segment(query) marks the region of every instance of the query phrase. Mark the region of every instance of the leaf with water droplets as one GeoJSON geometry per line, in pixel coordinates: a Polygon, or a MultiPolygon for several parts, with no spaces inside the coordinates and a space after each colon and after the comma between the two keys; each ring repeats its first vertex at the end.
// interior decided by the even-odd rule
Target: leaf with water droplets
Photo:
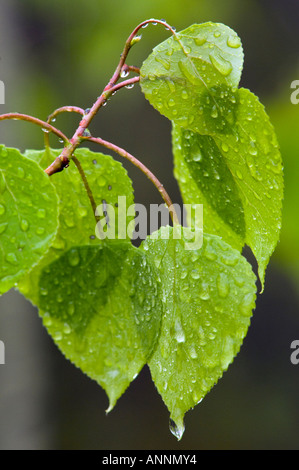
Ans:
{"type": "Polygon", "coordinates": [[[64,355],[89,376],[98,382],[105,390],[109,397],[109,411],[113,408],[117,400],[140,371],[153,351],[160,328],[162,307],[160,299],[159,285],[154,267],[148,262],[144,253],[126,241],[103,241],[99,246],[86,246],[74,247],[44,269],[40,278],[38,306],[45,326],[64,355]]]}
{"type": "MultiPolygon", "coordinates": [[[[52,176],[51,180],[55,186],[59,197],[60,217],[60,226],[55,239],[47,255],[35,269],[19,283],[18,287],[21,292],[35,304],[38,299],[38,281],[41,270],[47,265],[71,247],[76,245],[97,244],[103,242],[95,234],[96,222],[90,202],[77,168],[71,160],[69,167],[62,172],[52,176]]],[[[121,163],[116,161],[111,156],[92,152],[88,149],[81,148],[75,151],[75,155],[80,162],[86,176],[98,209],[99,222],[101,231],[97,230],[97,235],[107,234],[106,230],[110,230],[110,237],[128,239],[132,234],[132,229],[127,234],[127,229],[134,216],[132,211],[130,216],[126,215],[128,207],[134,204],[132,183],[121,163]]],[[[42,168],[46,168],[60,153],[60,150],[40,151],[26,151],[26,156],[38,162],[42,168]]]]}
{"type": "Polygon", "coordinates": [[[48,177],[36,163],[21,155],[17,149],[6,148],[1,144],[0,149],[0,267],[0,295],[7,291],[39,262],[49,248],[56,234],[58,225],[58,202],[55,188],[48,177]]]}
{"type": "Polygon", "coordinates": [[[243,65],[243,51],[240,40],[234,31],[222,24],[208,22],[203,24],[193,25],[158,45],[144,62],[141,68],[140,82],[142,90],[148,100],[159,112],[183,127],[195,130],[204,134],[210,134],[227,131],[235,119],[235,113],[236,103],[234,91],[238,87],[243,65]]]}
{"type": "Polygon", "coordinates": [[[176,228],[163,227],[156,233],[146,239],[142,245],[149,259],[157,266],[162,286],[163,313],[161,331],[157,345],[148,363],[156,386],[170,412],[170,430],[180,439],[184,431],[183,417],[186,412],[200,402],[222,375],[237,354],[249,327],[251,314],[255,304],[255,277],[249,264],[242,255],[216,236],[204,235],[202,248],[188,249],[193,233],[188,229],[176,226],[176,228]]]}
{"type": "Polygon", "coordinates": [[[203,203],[205,231],[221,236],[226,241],[239,250],[246,244],[250,246],[258,262],[260,279],[263,286],[265,270],[279,238],[283,192],[283,180],[282,161],[275,133],[264,108],[256,96],[246,89],[239,89],[238,94],[237,122],[232,132],[208,136],[180,128],[174,124],[173,131],[173,148],[175,160],[175,175],[179,183],[185,204],[203,203]]]}

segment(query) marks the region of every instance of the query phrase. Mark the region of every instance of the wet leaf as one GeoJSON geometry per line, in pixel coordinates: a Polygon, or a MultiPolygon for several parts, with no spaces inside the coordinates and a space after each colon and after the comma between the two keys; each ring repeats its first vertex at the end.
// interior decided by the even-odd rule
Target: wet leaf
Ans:
{"type": "Polygon", "coordinates": [[[204,230],[218,235],[238,250],[245,244],[249,245],[257,259],[259,266],[259,275],[263,285],[266,267],[278,241],[281,224],[281,213],[283,194],[283,175],[282,162],[276,135],[264,108],[255,95],[245,89],[240,89],[238,93],[239,97],[236,126],[233,133],[206,136],[174,126],[173,131],[173,148],[175,159],[175,171],[185,203],[191,204],[202,203],[204,212],[204,230]]]}
{"type": "Polygon", "coordinates": [[[56,234],[58,225],[58,202],[55,188],[48,177],[36,163],[21,155],[17,149],[7,148],[1,145],[0,150],[0,295],[15,285],[18,280],[32,269],[41,259],[49,248],[56,234]]]}
{"type": "Polygon", "coordinates": [[[149,365],[153,380],[170,413],[171,431],[180,439],[184,431],[183,417],[186,412],[200,402],[222,375],[237,354],[249,327],[252,311],[255,306],[255,277],[249,264],[242,255],[216,236],[205,234],[202,248],[189,250],[185,248],[189,238],[188,229],[184,229],[179,239],[181,228],[170,229],[170,239],[164,235],[170,228],[162,227],[158,233],[144,241],[142,247],[148,257],[158,269],[162,287],[163,313],[161,332],[157,345],[149,361],[149,365]]]}
{"type": "MultiPolygon", "coordinates": [[[[102,242],[95,234],[96,221],[91,204],[78,171],[72,160],[69,167],[60,173],[54,175],[50,178],[56,188],[59,197],[60,217],[60,226],[56,237],[47,255],[37,267],[19,283],[18,287],[21,292],[35,304],[38,299],[38,279],[43,268],[71,247],[84,244],[96,245],[102,242]]],[[[133,220],[133,216],[126,216],[128,207],[134,204],[132,183],[123,166],[108,155],[92,152],[88,149],[80,148],[75,153],[81,164],[86,176],[94,198],[99,209],[98,214],[104,229],[107,230],[107,218],[112,237],[115,233],[115,238],[129,238],[132,233],[131,229],[127,235],[128,224],[133,220]],[[118,219],[122,221],[119,225],[118,219]]],[[[52,150],[48,152],[27,150],[26,155],[39,163],[41,167],[45,168],[60,154],[60,150],[52,150]]],[[[98,236],[101,233],[97,231],[98,236]]]]}
{"type": "Polygon", "coordinates": [[[73,247],[48,266],[42,271],[39,286],[39,299],[38,304],[43,321],[49,333],[65,356],[89,376],[98,382],[107,392],[109,399],[109,411],[113,408],[117,400],[137,375],[153,351],[159,332],[161,317],[161,305],[159,287],[154,268],[147,260],[143,252],[124,241],[106,241],[98,246],[87,246],[73,247]]]}
{"type": "Polygon", "coordinates": [[[222,24],[209,22],[202,24],[193,25],[158,45],[142,65],[140,82],[142,90],[148,100],[159,112],[183,127],[194,130],[203,134],[213,134],[219,132],[228,132],[235,120],[235,112],[236,104],[235,91],[238,87],[243,65],[243,52],[240,39],[233,30],[222,24]]]}

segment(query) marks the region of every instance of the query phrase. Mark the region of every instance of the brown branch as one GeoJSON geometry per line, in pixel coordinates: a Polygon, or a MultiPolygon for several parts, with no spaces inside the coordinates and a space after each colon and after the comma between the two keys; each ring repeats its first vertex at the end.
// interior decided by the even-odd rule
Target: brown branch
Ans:
{"type": "Polygon", "coordinates": [[[44,121],[29,115],[18,113],[6,113],[8,114],[4,114],[0,115],[0,121],[2,120],[6,120],[10,119],[15,120],[21,120],[25,121],[30,122],[39,126],[44,130],[48,132],[52,132],[67,143],[69,141],[67,137],[59,130],[50,124],[44,121]]]}
{"type": "Polygon", "coordinates": [[[93,213],[95,217],[96,223],[101,219],[95,215],[96,211],[97,205],[93,196],[92,191],[89,185],[87,178],[79,160],[74,156],[72,158],[78,170],[82,180],[92,207],[93,213]]]}

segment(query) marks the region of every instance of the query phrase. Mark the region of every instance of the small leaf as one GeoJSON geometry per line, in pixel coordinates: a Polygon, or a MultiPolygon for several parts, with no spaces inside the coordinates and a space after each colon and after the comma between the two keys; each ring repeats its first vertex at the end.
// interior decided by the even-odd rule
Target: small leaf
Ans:
{"type": "Polygon", "coordinates": [[[234,31],[224,25],[210,22],[202,24],[195,24],[158,45],[142,65],[140,78],[140,82],[142,90],[148,100],[159,112],[183,127],[195,130],[203,134],[213,134],[217,132],[228,132],[235,119],[236,98],[234,92],[237,88],[239,83],[243,65],[243,52],[240,40],[234,31]]]}
{"type": "Polygon", "coordinates": [[[113,408],[117,400],[140,371],[153,351],[159,332],[161,317],[161,306],[159,288],[154,268],[148,263],[144,253],[127,242],[113,241],[105,242],[98,246],[82,246],[72,248],[58,259],[44,269],[41,275],[39,307],[44,324],[60,349],[73,363],[102,386],[109,396],[109,411],[113,408]]]}
{"type": "MultiPolygon", "coordinates": [[[[59,197],[60,215],[60,226],[56,237],[47,255],[31,274],[22,279],[18,287],[21,292],[35,304],[38,300],[38,282],[41,270],[48,264],[58,257],[72,246],[102,243],[95,235],[96,220],[87,194],[78,171],[72,160],[69,167],[60,173],[54,175],[50,178],[56,188],[59,197]]],[[[127,227],[133,216],[126,216],[128,207],[134,204],[132,183],[121,163],[116,161],[110,156],[92,152],[87,149],[81,148],[75,151],[75,156],[79,159],[93,194],[95,201],[102,213],[109,211],[109,228],[114,229],[116,238],[120,235],[127,239],[131,233],[127,234],[127,227]],[[118,225],[119,211],[124,214],[122,226],[118,225]]],[[[25,155],[41,164],[41,168],[45,168],[60,154],[60,150],[42,151],[36,151],[28,150],[25,155]]],[[[105,222],[104,215],[101,219],[105,222]]]]}
{"type": "Polygon", "coordinates": [[[165,236],[168,227],[162,227],[156,235],[147,238],[142,247],[158,269],[162,285],[163,315],[161,331],[157,345],[149,362],[150,371],[157,388],[170,412],[171,430],[179,439],[182,435],[184,430],[183,418],[186,412],[200,402],[222,375],[237,354],[248,329],[251,314],[255,304],[255,277],[249,264],[242,255],[216,236],[205,234],[202,249],[186,250],[186,235],[189,240],[188,229],[176,226],[168,240],[165,236]],[[177,234],[182,230],[180,239],[177,234]]]}
{"type": "Polygon", "coordinates": [[[283,174],[281,157],[275,133],[264,108],[256,97],[246,89],[240,89],[236,126],[233,134],[220,134],[213,136],[203,136],[197,133],[174,126],[173,135],[173,148],[175,159],[175,175],[178,180],[185,204],[203,203],[204,213],[204,230],[220,236],[234,247],[240,250],[245,243],[250,246],[259,264],[259,276],[263,286],[266,267],[278,241],[281,224],[281,213],[283,193],[283,174]]]}
{"type": "Polygon", "coordinates": [[[14,286],[16,282],[37,264],[49,248],[56,234],[58,225],[58,203],[56,191],[49,178],[36,163],[21,155],[17,149],[6,148],[1,144],[0,149],[0,264],[1,268],[0,279],[0,295],[14,286]]]}

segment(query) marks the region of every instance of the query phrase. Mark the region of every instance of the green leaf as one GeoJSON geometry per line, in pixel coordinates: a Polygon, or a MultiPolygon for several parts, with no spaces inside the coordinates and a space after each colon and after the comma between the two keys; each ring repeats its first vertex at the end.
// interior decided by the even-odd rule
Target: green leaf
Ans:
{"type": "Polygon", "coordinates": [[[142,251],[132,246],[129,242],[107,241],[96,247],[84,246],[73,248],[44,269],[41,276],[39,305],[44,324],[60,349],[72,362],[104,388],[109,398],[109,411],[113,408],[117,400],[139,372],[151,354],[159,333],[161,318],[161,307],[159,287],[154,269],[142,251]]]}
{"type": "MultiPolygon", "coordinates": [[[[206,394],[219,379],[237,354],[248,329],[251,314],[255,304],[255,277],[249,264],[242,255],[216,236],[205,234],[202,249],[186,250],[186,237],[190,229],[183,228],[181,239],[170,228],[170,236],[167,240],[168,227],[162,227],[158,233],[159,239],[148,237],[142,246],[148,257],[158,268],[162,286],[163,314],[161,331],[157,346],[149,362],[152,377],[170,413],[171,431],[180,439],[184,431],[183,417],[186,412],[200,402],[206,394]]],[[[175,228],[180,231],[180,227],[175,228]]]]}
{"type": "MultiPolygon", "coordinates": [[[[60,215],[60,226],[56,237],[47,255],[37,267],[25,278],[20,282],[18,287],[21,292],[35,304],[38,300],[38,282],[41,270],[48,264],[58,257],[72,246],[92,244],[98,244],[102,242],[95,234],[96,220],[87,194],[80,176],[75,164],[71,161],[69,167],[63,171],[52,176],[51,180],[55,186],[59,197],[60,215]]],[[[107,210],[109,218],[109,226],[116,237],[129,238],[133,231],[126,233],[127,225],[133,220],[134,216],[126,216],[128,207],[134,204],[132,183],[121,163],[116,161],[110,156],[92,152],[88,149],[81,148],[75,151],[75,155],[79,160],[84,171],[96,202],[102,213],[107,210]],[[119,213],[124,214],[123,223],[118,225],[119,213]],[[115,225],[112,212],[115,214],[115,225]]],[[[41,151],[28,150],[26,155],[40,164],[44,169],[60,154],[61,150],[41,151]]],[[[104,216],[100,219],[106,223],[104,216]]]]}
{"type": "Polygon", "coordinates": [[[251,92],[240,88],[236,127],[233,134],[219,134],[211,137],[173,126],[173,148],[175,159],[175,175],[178,180],[184,202],[188,204],[202,203],[204,212],[204,230],[220,236],[234,247],[240,250],[245,243],[250,246],[258,262],[259,268],[259,276],[263,286],[266,267],[278,241],[281,224],[281,213],[283,194],[283,180],[282,161],[275,133],[263,106],[251,92]]]}
{"type": "Polygon", "coordinates": [[[141,68],[140,82],[142,90],[148,100],[159,112],[183,127],[190,128],[204,134],[213,134],[217,132],[228,132],[235,120],[236,97],[234,91],[238,87],[243,65],[243,52],[240,40],[234,31],[224,25],[212,22],[201,24],[195,24],[158,45],[144,62],[141,68]]]}
{"type": "Polygon", "coordinates": [[[57,232],[58,220],[58,204],[56,191],[49,178],[36,163],[21,155],[17,149],[6,148],[1,144],[0,149],[0,264],[1,268],[0,279],[0,295],[14,286],[17,281],[35,265],[39,262],[49,248],[57,232]]]}

